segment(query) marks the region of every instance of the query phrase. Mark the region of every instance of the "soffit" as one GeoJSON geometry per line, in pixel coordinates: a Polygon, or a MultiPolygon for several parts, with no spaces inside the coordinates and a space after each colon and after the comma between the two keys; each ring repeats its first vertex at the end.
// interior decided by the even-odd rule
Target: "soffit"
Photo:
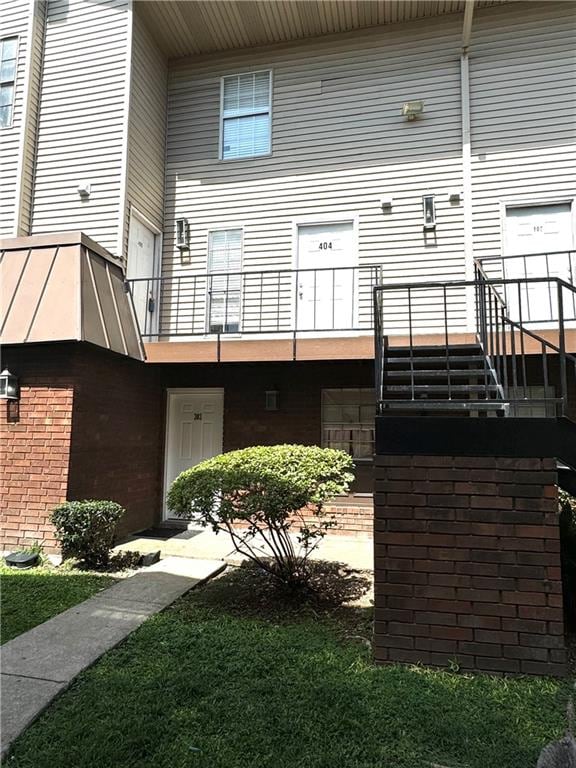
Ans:
{"type": "MultiPolygon", "coordinates": [[[[136,8],[164,53],[172,58],[267,45],[350,31],[374,26],[385,25],[456,13],[463,13],[467,0],[153,0],[136,0],[136,8]]],[[[503,4],[511,0],[476,0],[475,7],[479,9],[503,4]]]]}

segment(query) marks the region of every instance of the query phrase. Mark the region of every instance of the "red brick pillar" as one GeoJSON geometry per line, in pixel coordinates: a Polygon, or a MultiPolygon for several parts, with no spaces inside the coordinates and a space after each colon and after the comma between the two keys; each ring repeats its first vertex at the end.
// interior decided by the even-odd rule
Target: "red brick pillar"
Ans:
{"type": "Polygon", "coordinates": [[[506,673],[564,675],[566,659],[564,636],[560,550],[555,462],[550,459],[486,458],[441,456],[378,456],[375,463],[375,660],[380,663],[413,662],[443,666],[456,662],[462,669],[506,673]]]}

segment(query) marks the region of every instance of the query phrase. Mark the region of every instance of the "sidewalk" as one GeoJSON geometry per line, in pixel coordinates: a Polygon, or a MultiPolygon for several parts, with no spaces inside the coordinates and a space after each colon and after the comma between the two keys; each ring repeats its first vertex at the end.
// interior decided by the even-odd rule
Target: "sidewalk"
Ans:
{"type": "MultiPolygon", "coordinates": [[[[173,536],[168,529],[165,536],[132,536],[117,547],[115,551],[134,550],[144,553],[160,551],[162,557],[205,558],[223,561],[227,563],[237,565],[243,560],[234,549],[228,534],[224,532],[216,534],[210,529],[183,530],[173,536]]],[[[373,570],[373,539],[366,537],[351,537],[327,534],[312,554],[312,558],[341,562],[352,568],[362,570],[373,570]]]]}
{"type": "Polygon", "coordinates": [[[0,651],[2,659],[2,699],[0,756],[4,755],[13,741],[80,672],[92,664],[104,653],[114,647],[152,615],[160,611],[197,584],[220,572],[226,565],[220,560],[185,559],[176,557],[170,557],[118,583],[6,643],[0,651]]]}

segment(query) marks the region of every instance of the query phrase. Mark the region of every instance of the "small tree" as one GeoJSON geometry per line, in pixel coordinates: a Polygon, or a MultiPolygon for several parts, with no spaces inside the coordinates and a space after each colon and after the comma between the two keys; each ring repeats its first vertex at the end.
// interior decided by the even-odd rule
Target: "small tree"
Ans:
{"type": "Polygon", "coordinates": [[[353,462],[349,455],[341,451],[313,446],[278,445],[269,447],[253,447],[226,453],[205,461],[182,473],[173,483],[168,494],[168,506],[180,517],[197,517],[204,526],[211,526],[215,532],[225,531],[230,535],[236,551],[256,563],[284,584],[293,587],[306,584],[308,578],[307,559],[334,521],[324,515],[323,506],[329,498],[346,493],[353,478],[353,462]],[[246,525],[245,530],[234,529],[234,524],[240,522],[246,525]]]}
{"type": "Polygon", "coordinates": [[[55,525],[57,539],[61,542],[63,558],[77,557],[90,566],[104,565],[108,562],[110,549],[112,545],[117,524],[125,512],[124,508],[113,501],[99,500],[86,500],[65,502],[54,509],[51,516],[51,522],[55,525]]]}

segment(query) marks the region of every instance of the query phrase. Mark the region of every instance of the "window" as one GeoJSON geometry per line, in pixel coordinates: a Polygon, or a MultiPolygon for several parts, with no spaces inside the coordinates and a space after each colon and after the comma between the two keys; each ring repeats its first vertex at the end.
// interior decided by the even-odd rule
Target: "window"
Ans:
{"type": "Polygon", "coordinates": [[[242,256],[242,229],[237,229],[213,231],[209,233],[208,244],[208,333],[234,333],[240,330],[241,279],[240,275],[242,256]]]}
{"type": "Polygon", "coordinates": [[[10,127],[12,123],[16,74],[18,41],[18,37],[7,37],[0,40],[0,127],[10,127]]]}
{"type": "Polygon", "coordinates": [[[324,446],[345,451],[357,459],[373,459],[374,450],[375,412],[375,395],[373,389],[327,389],[322,391],[322,442],[324,446]]]}
{"type": "Polygon", "coordinates": [[[271,71],[225,76],[222,80],[221,141],[221,159],[231,159],[253,157],[269,154],[271,147],[271,71]]]}

